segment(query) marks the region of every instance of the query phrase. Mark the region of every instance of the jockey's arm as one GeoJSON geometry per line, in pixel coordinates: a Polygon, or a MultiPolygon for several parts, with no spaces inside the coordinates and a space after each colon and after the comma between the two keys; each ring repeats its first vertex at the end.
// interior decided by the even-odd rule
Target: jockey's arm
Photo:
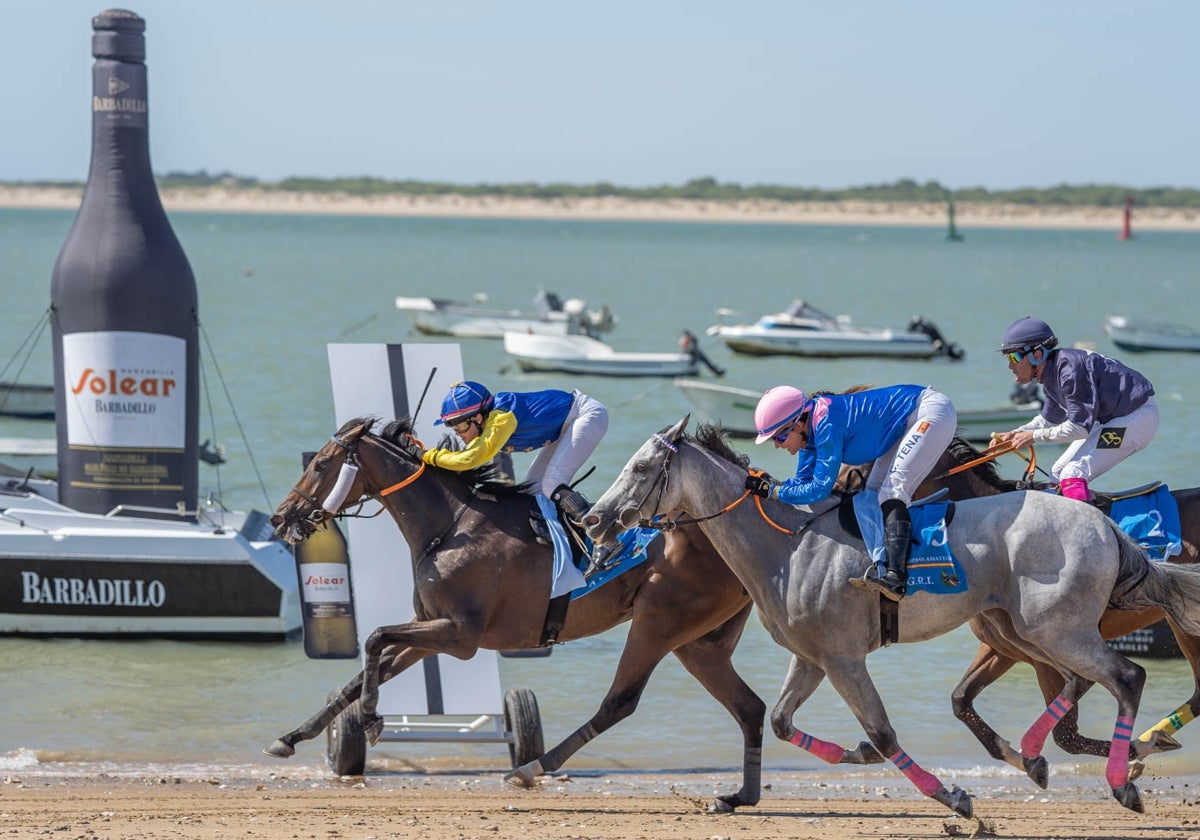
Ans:
{"type": "Polygon", "coordinates": [[[479,435],[475,438],[462,450],[434,449],[426,450],[422,456],[423,461],[428,464],[454,471],[464,471],[483,466],[495,457],[516,430],[518,421],[512,412],[493,409],[488,415],[484,422],[479,435]]]}

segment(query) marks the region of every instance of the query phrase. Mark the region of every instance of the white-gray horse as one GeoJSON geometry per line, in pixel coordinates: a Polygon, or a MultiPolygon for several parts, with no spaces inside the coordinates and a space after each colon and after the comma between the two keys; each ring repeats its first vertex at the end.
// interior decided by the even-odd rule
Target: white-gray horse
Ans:
{"type": "MultiPolygon", "coordinates": [[[[765,629],[794,655],[771,720],[775,735],[833,764],[865,757],[794,728],[793,715],[826,676],[863,727],[874,749],[890,760],[923,793],[964,816],[972,815],[971,797],[956,786],[950,790],[903,751],[865,664],[866,655],[880,645],[879,595],[848,584],[861,575],[869,561],[860,541],[849,539],[828,505],[800,509],[744,495],[745,473],[718,435],[702,427],[697,439],[684,435],[688,417],[643,443],[586,517],[590,536],[601,545],[622,530],[677,511],[696,520],[753,598],[765,629]]],[[[1151,562],[1105,515],[1071,500],[1038,491],[959,502],[949,532],[949,543],[967,578],[969,589],[957,594],[912,593],[899,604],[899,642],[918,642],[942,635],[976,617],[996,618],[1031,656],[1054,665],[1064,676],[1067,686],[1021,739],[1027,770],[1045,764],[1040,752],[1054,724],[1093,683],[1099,683],[1117,699],[1118,713],[1105,775],[1115,798],[1130,810],[1143,811],[1139,790],[1128,778],[1129,743],[1145,677],[1144,669],[1106,646],[1098,630],[1099,618],[1110,602],[1122,609],[1160,608],[1191,632],[1200,632],[1200,574],[1187,567],[1151,562]]]]}

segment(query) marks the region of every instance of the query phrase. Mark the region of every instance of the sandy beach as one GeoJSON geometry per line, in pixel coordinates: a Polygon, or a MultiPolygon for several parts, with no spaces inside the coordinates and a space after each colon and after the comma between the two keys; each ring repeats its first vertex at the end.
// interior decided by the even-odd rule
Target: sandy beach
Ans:
{"type": "Polygon", "coordinates": [[[976,797],[974,818],[965,819],[899,785],[884,788],[829,785],[811,779],[792,790],[765,789],[762,803],[728,816],[707,814],[705,808],[711,789],[730,790],[732,774],[668,774],[548,777],[538,789],[525,791],[506,786],[496,774],[404,774],[379,777],[314,780],[272,775],[266,779],[149,777],[28,778],[11,775],[0,786],[0,837],[76,840],[193,840],[223,838],[266,840],[421,838],[425,840],[507,840],[511,838],[569,838],[573,840],[756,840],[763,838],[941,837],[1194,839],[1200,837],[1200,792],[1164,782],[1143,781],[1144,815],[1123,809],[1098,785],[1084,793],[1014,789],[976,797]]]}
{"type": "MultiPolygon", "coordinates": [[[[215,187],[166,190],[161,194],[165,206],[171,212],[236,212],[243,213],[501,218],[733,222],[824,225],[879,225],[945,227],[946,208],[939,203],[866,202],[818,202],[800,203],[763,200],[728,202],[693,200],[647,201],[611,197],[546,200],[451,195],[358,197],[349,195],[215,187]]],[[[1123,210],[1116,208],[1032,207],[1017,204],[956,203],[956,222],[961,231],[985,227],[1120,230],[1123,210]]],[[[77,209],[82,191],[78,189],[0,185],[0,208],[77,209]]],[[[1133,225],[1135,231],[1200,231],[1200,211],[1134,208],[1133,225]]]]}

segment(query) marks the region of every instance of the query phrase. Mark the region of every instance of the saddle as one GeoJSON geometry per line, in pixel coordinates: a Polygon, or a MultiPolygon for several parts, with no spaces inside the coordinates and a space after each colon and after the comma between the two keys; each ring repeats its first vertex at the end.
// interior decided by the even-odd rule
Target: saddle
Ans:
{"type": "Polygon", "coordinates": [[[1160,480],[1133,488],[1112,493],[1104,493],[1092,490],[1093,496],[1092,504],[1105,514],[1110,516],[1113,503],[1154,493],[1163,484],[1160,480]]]}

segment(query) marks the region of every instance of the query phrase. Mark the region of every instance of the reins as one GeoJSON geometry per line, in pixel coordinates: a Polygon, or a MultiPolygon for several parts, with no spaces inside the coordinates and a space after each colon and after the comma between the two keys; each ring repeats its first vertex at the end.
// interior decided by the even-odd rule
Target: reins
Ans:
{"type": "MultiPolygon", "coordinates": [[[[752,495],[749,490],[721,509],[711,514],[696,517],[659,521],[657,517],[657,511],[669,480],[668,473],[672,457],[679,451],[676,444],[660,434],[653,435],[668,451],[658,475],[636,509],[640,510],[658,486],[659,492],[654,514],[648,519],[639,519],[636,526],[665,532],[673,530],[679,526],[697,524],[714,519],[731,511],[752,495]]],[[[761,518],[774,529],[790,536],[799,536],[822,514],[818,514],[794,531],[777,524],[765,511],[760,497],[755,496],[755,503],[761,518]]],[[[765,474],[763,470],[749,469],[748,474],[761,476],[765,474]]]]}
{"type": "Polygon", "coordinates": [[[937,476],[930,480],[936,481],[965,471],[992,460],[1002,455],[1016,453],[1028,463],[1021,478],[1025,483],[1030,484],[1034,481],[1037,470],[1036,454],[1032,442],[1027,446],[1028,456],[1022,453],[1018,447],[1014,447],[1009,443],[1005,442],[992,445],[982,452],[979,457],[951,468],[941,475],[937,476]]]}

